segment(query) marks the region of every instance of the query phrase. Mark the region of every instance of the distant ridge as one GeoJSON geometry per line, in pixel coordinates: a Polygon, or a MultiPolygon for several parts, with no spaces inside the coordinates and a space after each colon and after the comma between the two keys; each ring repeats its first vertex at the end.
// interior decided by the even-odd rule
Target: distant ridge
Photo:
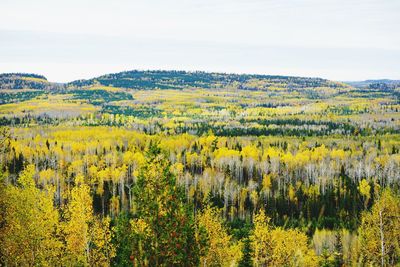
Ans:
{"type": "Polygon", "coordinates": [[[4,74],[0,74],[0,89],[35,89],[42,90],[47,89],[50,85],[45,76],[36,74],[24,73],[2,73],[4,74]]]}
{"type": "Polygon", "coordinates": [[[238,89],[251,90],[265,90],[273,86],[278,86],[288,88],[310,88],[321,87],[336,88],[347,87],[343,83],[332,81],[326,79],[318,78],[303,77],[276,75],[242,74],[217,73],[213,72],[193,71],[195,72],[181,71],[149,70],[145,71],[133,70],[103,75],[95,78],[84,80],[79,80],[68,83],[68,87],[80,87],[97,85],[118,87],[134,89],[172,89],[195,88],[220,88],[233,87],[238,89]]]}
{"type": "Polygon", "coordinates": [[[104,86],[131,89],[151,90],[156,89],[213,88],[234,88],[246,90],[267,90],[274,87],[299,90],[305,88],[309,89],[316,88],[347,89],[353,87],[366,89],[392,89],[400,87],[400,80],[380,79],[373,80],[340,82],[316,77],[308,77],[277,75],[247,74],[223,73],[214,72],[194,71],[166,70],[131,70],[115,73],[105,74],[94,78],[77,80],[66,83],[50,83],[45,76],[37,74],[27,73],[6,73],[0,74],[0,89],[36,89],[40,90],[63,89],[76,89],[97,86],[104,86]]]}
{"type": "Polygon", "coordinates": [[[400,87],[400,80],[382,79],[368,79],[370,80],[358,81],[350,81],[344,82],[352,86],[359,88],[369,88],[373,89],[382,88],[396,88],[400,87]]]}
{"type": "Polygon", "coordinates": [[[366,79],[368,80],[356,81],[344,81],[345,83],[352,84],[362,84],[379,83],[399,83],[400,81],[400,80],[386,79],[366,79]]]}
{"type": "Polygon", "coordinates": [[[46,80],[48,79],[45,76],[37,74],[27,73],[0,73],[0,79],[6,78],[19,77],[23,77],[34,78],[46,80]]]}

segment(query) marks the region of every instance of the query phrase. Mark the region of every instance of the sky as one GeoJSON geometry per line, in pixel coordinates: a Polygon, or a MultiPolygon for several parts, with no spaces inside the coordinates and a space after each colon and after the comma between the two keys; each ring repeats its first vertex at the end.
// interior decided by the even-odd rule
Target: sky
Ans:
{"type": "Polygon", "coordinates": [[[95,77],[103,74],[135,69],[196,70],[235,73],[246,73],[319,77],[335,80],[348,81],[383,78],[400,79],[400,0],[109,0],[0,0],[0,72],[22,72],[42,74],[55,83],[95,77]]]}

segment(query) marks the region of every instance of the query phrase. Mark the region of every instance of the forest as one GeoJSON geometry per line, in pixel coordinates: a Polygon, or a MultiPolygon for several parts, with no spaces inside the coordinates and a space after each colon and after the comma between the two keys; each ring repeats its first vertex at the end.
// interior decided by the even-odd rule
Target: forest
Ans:
{"type": "Polygon", "coordinates": [[[128,71],[67,83],[51,83],[42,75],[17,73],[0,74],[0,266],[333,266],[398,266],[400,260],[400,82],[384,80],[347,83],[317,78],[174,71],[128,71]]]}

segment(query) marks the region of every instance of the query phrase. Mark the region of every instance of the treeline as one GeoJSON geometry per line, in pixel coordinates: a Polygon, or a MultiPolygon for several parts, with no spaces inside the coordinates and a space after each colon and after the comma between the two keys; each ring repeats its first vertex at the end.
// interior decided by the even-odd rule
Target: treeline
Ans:
{"type": "MultiPolygon", "coordinates": [[[[38,90],[32,91],[22,91],[16,90],[13,92],[0,92],[0,104],[15,103],[21,102],[33,99],[40,96],[49,94],[56,95],[72,95],[71,100],[81,100],[94,105],[106,105],[114,101],[128,100],[133,100],[132,94],[124,92],[115,92],[104,90],[96,89],[74,90],[69,90],[58,88],[54,88],[50,91],[39,90],[40,88],[33,88],[38,90]]],[[[32,88],[27,86],[22,88],[32,88]]]]}
{"type": "MultiPolygon", "coordinates": [[[[380,127],[369,125],[359,125],[346,122],[339,122],[319,120],[292,118],[262,119],[243,119],[239,120],[240,124],[234,123],[230,124],[229,121],[222,121],[219,119],[195,118],[171,125],[165,117],[162,111],[145,105],[134,107],[105,104],[101,98],[98,100],[90,101],[102,106],[101,112],[96,114],[83,115],[69,121],[78,126],[117,126],[135,130],[150,134],[164,133],[169,134],[181,134],[186,133],[200,135],[204,135],[211,131],[217,136],[289,136],[301,137],[324,136],[371,136],[371,134],[381,135],[388,134],[396,134],[399,130],[393,125],[387,124],[386,127],[380,127]]],[[[0,126],[27,126],[39,124],[58,125],[67,120],[64,118],[44,114],[38,115],[31,115],[29,113],[23,116],[7,116],[0,117],[0,126]]]]}
{"type": "Polygon", "coordinates": [[[93,104],[94,105],[106,105],[111,102],[114,101],[129,100],[133,100],[132,94],[127,93],[123,92],[112,92],[104,90],[101,90],[92,89],[88,90],[71,90],[65,91],[63,92],[69,94],[73,94],[72,100],[73,99],[78,99],[85,100],[89,103],[93,104]]]}
{"type": "Polygon", "coordinates": [[[18,91],[12,92],[0,92],[0,104],[16,103],[29,100],[43,95],[44,93],[45,95],[45,91],[37,90],[35,91],[26,91],[22,92],[18,91]]]}
{"type": "Polygon", "coordinates": [[[238,89],[251,90],[255,89],[260,90],[264,90],[271,86],[277,85],[286,88],[330,87],[331,88],[341,88],[346,87],[342,84],[319,78],[296,77],[286,76],[234,74],[198,72],[172,71],[141,71],[136,70],[104,75],[90,80],[80,80],[69,83],[69,86],[86,86],[98,84],[109,86],[137,89],[145,89],[149,90],[157,88],[162,89],[180,89],[189,87],[200,88],[223,88],[232,86],[238,89]]]}

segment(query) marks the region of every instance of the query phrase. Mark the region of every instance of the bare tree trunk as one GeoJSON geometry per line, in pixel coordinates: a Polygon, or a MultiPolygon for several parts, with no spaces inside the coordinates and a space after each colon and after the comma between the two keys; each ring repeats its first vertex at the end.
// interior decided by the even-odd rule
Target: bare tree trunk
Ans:
{"type": "Polygon", "coordinates": [[[382,214],[382,210],[379,211],[380,223],[380,229],[381,245],[381,266],[383,267],[385,265],[384,258],[385,252],[384,241],[383,224],[382,214]]]}
{"type": "Polygon", "coordinates": [[[128,211],[130,211],[132,206],[132,192],[131,185],[124,185],[126,186],[128,190],[129,202],[128,207],[128,211]]]}
{"type": "Polygon", "coordinates": [[[104,192],[102,195],[102,218],[104,218],[105,214],[105,209],[104,205],[105,207],[104,192]]]}

